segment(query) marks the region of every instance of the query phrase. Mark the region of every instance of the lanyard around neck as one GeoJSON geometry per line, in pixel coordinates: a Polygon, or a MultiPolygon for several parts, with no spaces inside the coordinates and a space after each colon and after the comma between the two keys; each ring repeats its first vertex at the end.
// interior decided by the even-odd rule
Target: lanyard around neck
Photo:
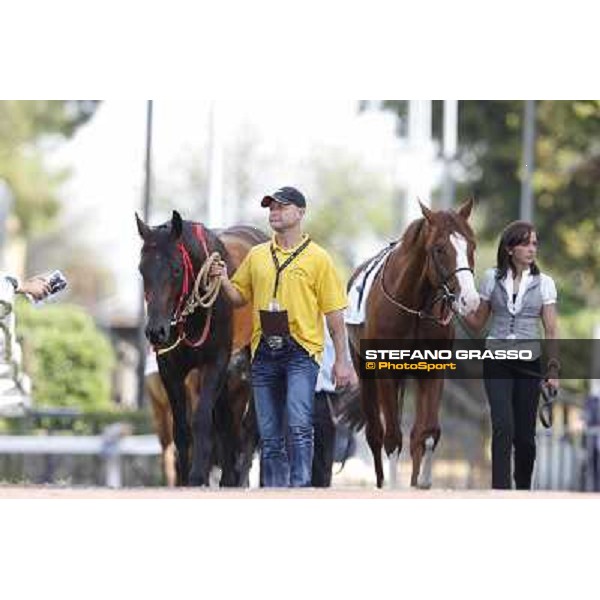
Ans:
{"type": "Polygon", "coordinates": [[[286,267],[308,246],[311,240],[308,236],[305,241],[285,260],[283,264],[280,265],[278,260],[276,254],[275,248],[273,244],[270,245],[270,249],[272,258],[276,271],[276,276],[274,286],[273,294],[273,298],[276,298],[278,288],[281,274],[286,267]]]}

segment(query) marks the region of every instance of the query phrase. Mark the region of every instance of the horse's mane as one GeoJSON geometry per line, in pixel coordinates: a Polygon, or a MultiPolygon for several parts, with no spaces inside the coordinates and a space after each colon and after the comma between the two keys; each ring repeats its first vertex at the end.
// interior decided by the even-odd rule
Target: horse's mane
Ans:
{"type": "Polygon", "coordinates": [[[420,218],[413,221],[408,227],[403,235],[399,249],[399,252],[403,255],[408,255],[413,253],[424,245],[425,220],[424,218],[420,218]]]}
{"type": "Polygon", "coordinates": [[[425,248],[426,239],[425,234],[427,230],[425,226],[425,218],[420,218],[411,222],[405,231],[398,246],[391,253],[396,257],[392,260],[398,261],[398,268],[402,271],[410,264],[414,261],[420,260],[425,248]]]}

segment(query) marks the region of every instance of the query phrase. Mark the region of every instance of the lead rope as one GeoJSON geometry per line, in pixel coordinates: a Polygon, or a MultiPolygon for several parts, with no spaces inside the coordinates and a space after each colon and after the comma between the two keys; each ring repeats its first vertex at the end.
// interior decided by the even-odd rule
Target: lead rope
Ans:
{"type": "MultiPolygon", "coordinates": [[[[221,287],[221,278],[209,278],[210,270],[213,264],[222,261],[221,255],[217,252],[208,255],[208,250],[202,230],[196,227],[196,236],[202,245],[207,257],[199,271],[192,290],[177,320],[180,331],[177,339],[171,346],[157,350],[156,355],[162,355],[169,352],[178,347],[182,341],[190,347],[197,348],[205,342],[209,332],[212,315],[212,307],[216,301],[221,287]],[[189,316],[199,307],[208,309],[202,334],[198,341],[192,342],[187,339],[183,327],[184,317],[189,316]],[[201,286],[204,291],[200,292],[201,286]]],[[[184,246],[181,250],[185,268],[185,278],[187,282],[187,277],[188,265],[193,274],[193,268],[184,246]]],[[[186,290],[187,283],[183,283],[186,290]]]]}
{"type": "Polygon", "coordinates": [[[207,308],[208,310],[202,335],[196,342],[192,342],[186,339],[185,333],[182,329],[177,339],[171,346],[158,350],[156,355],[162,355],[176,348],[183,341],[189,346],[195,348],[201,346],[205,341],[209,333],[212,314],[212,308],[218,296],[221,286],[221,282],[220,278],[209,278],[208,274],[213,263],[222,261],[219,252],[213,252],[204,263],[197,276],[191,293],[181,313],[181,317],[185,317],[193,313],[198,307],[207,308]],[[201,285],[205,291],[201,294],[199,290],[201,285]]]}
{"type": "Polygon", "coordinates": [[[181,314],[182,318],[191,314],[199,307],[206,308],[211,308],[218,296],[221,286],[221,279],[218,277],[210,278],[209,275],[212,264],[222,262],[219,252],[213,252],[204,263],[197,276],[191,293],[186,302],[181,314]],[[200,293],[201,286],[204,291],[200,293]]]}

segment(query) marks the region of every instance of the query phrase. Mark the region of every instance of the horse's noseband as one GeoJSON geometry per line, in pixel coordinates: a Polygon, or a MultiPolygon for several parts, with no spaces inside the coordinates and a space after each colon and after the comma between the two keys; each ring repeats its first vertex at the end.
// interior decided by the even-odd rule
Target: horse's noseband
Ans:
{"type": "Polygon", "coordinates": [[[432,257],[436,271],[441,280],[436,289],[436,294],[438,290],[442,291],[441,300],[452,302],[456,301],[456,294],[455,290],[450,290],[447,282],[459,272],[464,271],[469,271],[472,275],[474,270],[469,267],[460,267],[448,274],[446,269],[440,262],[436,252],[431,252],[432,257]]]}
{"type": "Polygon", "coordinates": [[[448,274],[445,268],[440,262],[435,252],[431,253],[436,271],[441,280],[434,292],[434,294],[430,301],[420,310],[413,309],[406,306],[391,296],[385,288],[384,282],[386,266],[390,255],[386,258],[383,266],[380,281],[381,288],[384,295],[389,301],[407,313],[415,315],[420,319],[432,321],[441,326],[447,326],[451,319],[451,315],[448,319],[441,319],[432,314],[431,311],[435,305],[441,302],[445,306],[451,307],[456,300],[456,291],[449,288],[448,281],[459,272],[464,271],[468,271],[473,274],[473,270],[469,267],[459,267],[448,274]]]}

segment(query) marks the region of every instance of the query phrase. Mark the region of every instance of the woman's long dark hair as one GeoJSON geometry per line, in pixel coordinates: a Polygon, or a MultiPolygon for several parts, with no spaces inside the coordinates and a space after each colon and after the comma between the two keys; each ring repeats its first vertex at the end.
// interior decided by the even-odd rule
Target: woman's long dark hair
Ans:
{"type": "MultiPolygon", "coordinates": [[[[499,243],[497,252],[496,279],[500,280],[506,277],[509,267],[514,272],[516,271],[515,266],[509,253],[513,248],[523,243],[529,242],[531,234],[535,229],[531,223],[524,221],[514,221],[507,226],[502,233],[499,243]]],[[[531,274],[538,275],[540,271],[534,260],[531,265],[530,270],[531,274]]]]}

